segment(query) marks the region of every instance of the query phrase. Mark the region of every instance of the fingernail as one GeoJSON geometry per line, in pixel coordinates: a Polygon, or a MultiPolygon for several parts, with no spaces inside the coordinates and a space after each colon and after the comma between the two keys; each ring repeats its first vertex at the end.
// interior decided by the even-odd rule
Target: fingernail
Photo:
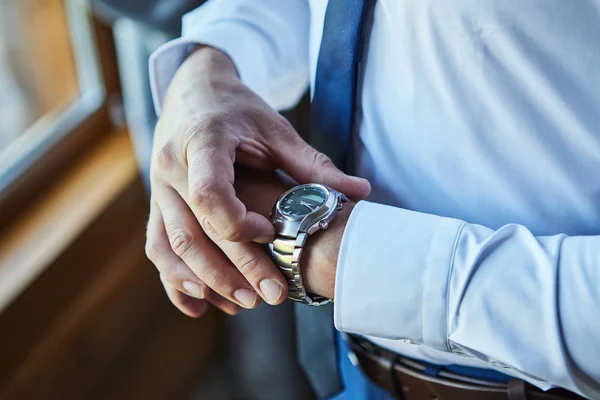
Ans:
{"type": "Polygon", "coordinates": [[[267,235],[269,236],[262,236],[256,239],[255,240],[256,243],[260,243],[265,244],[269,243],[273,240],[273,236],[271,235],[267,235]]]}
{"type": "Polygon", "coordinates": [[[204,299],[204,291],[203,287],[196,283],[188,281],[184,281],[182,284],[183,289],[191,296],[196,298],[199,299],[204,299]]]}
{"type": "Polygon", "coordinates": [[[255,305],[257,298],[256,294],[253,290],[242,288],[244,289],[239,289],[234,292],[233,294],[234,298],[238,301],[244,306],[248,308],[249,308],[255,305]]]}
{"type": "Polygon", "coordinates": [[[281,284],[271,279],[264,279],[260,282],[259,286],[264,296],[266,301],[270,303],[275,303],[280,298],[283,288],[281,284]]]}

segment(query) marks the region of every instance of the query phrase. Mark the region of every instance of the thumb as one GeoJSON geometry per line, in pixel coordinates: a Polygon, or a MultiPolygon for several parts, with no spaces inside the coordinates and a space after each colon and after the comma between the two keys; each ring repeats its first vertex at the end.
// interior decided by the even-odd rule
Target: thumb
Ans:
{"type": "Polygon", "coordinates": [[[360,200],[366,198],[369,194],[371,190],[370,183],[365,179],[348,175],[343,172],[335,166],[329,157],[313,148],[298,136],[295,139],[289,140],[284,143],[280,142],[276,149],[273,149],[278,166],[293,178],[301,184],[308,183],[318,183],[326,185],[342,193],[355,200],[360,200]]]}

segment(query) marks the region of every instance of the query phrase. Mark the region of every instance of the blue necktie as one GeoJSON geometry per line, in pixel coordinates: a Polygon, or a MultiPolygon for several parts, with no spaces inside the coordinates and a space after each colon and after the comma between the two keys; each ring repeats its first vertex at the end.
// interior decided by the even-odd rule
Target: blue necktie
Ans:
{"type": "MultiPolygon", "coordinates": [[[[316,73],[314,93],[311,104],[311,125],[310,142],[315,148],[329,156],[337,167],[343,170],[347,169],[350,155],[356,93],[359,70],[366,30],[363,26],[375,0],[329,0],[325,16],[323,33],[316,73]]],[[[299,361],[319,398],[329,398],[344,390],[339,375],[336,353],[335,331],[332,326],[333,308],[330,304],[319,308],[297,305],[296,310],[299,361]]]]}
{"type": "Polygon", "coordinates": [[[311,144],[320,151],[328,155],[337,167],[345,170],[349,160],[359,71],[366,35],[370,32],[362,27],[376,0],[329,0],[325,17],[323,34],[316,71],[314,93],[311,104],[311,144]]]}

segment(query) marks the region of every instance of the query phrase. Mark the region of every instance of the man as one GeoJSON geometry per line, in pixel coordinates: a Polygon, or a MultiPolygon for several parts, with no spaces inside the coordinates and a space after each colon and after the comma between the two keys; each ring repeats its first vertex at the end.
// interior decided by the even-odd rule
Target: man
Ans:
{"type": "MultiPolygon", "coordinates": [[[[278,231],[249,199],[235,196],[236,176],[233,163],[260,170],[282,169],[299,183],[321,183],[355,200],[370,199],[344,206],[329,228],[307,241],[300,266],[309,293],[335,299],[335,325],[340,331],[367,336],[350,339],[364,372],[381,385],[409,398],[422,388],[441,398],[542,398],[539,391],[519,384],[520,379],[544,390],[561,387],[590,398],[600,398],[600,235],[600,181],[600,89],[600,1],[432,0],[329,0],[233,0],[210,2],[184,19],[183,37],[158,51],[151,63],[157,111],[162,114],[156,132],[152,170],[152,201],[147,252],[158,268],[169,297],[186,315],[201,316],[209,302],[229,313],[256,306],[260,299],[278,305],[286,296],[287,281],[258,243],[270,242],[278,231]],[[352,152],[332,155],[341,167],[348,158],[354,174],[370,181],[343,174],[328,158],[303,142],[274,110],[293,106],[310,81],[318,133],[343,140],[347,105],[353,106],[352,152]],[[388,376],[364,359],[395,366],[388,376]]],[[[324,148],[333,153],[344,141],[325,139],[324,148]]],[[[575,398],[571,392],[552,392],[553,398],[575,398]]],[[[267,191],[257,182],[257,194],[267,191]]]]}

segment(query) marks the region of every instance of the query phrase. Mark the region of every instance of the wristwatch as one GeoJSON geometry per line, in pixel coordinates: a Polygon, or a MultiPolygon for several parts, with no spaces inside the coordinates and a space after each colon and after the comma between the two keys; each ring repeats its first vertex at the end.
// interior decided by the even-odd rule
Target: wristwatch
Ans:
{"type": "Polygon", "coordinates": [[[319,230],[327,228],[331,222],[343,208],[343,203],[350,201],[345,195],[321,184],[304,184],[292,188],[279,197],[270,215],[271,220],[275,227],[276,234],[275,238],[269,245],[270,254],[288,282],[289,292],[288,296],[291,300],[313,306],[318,306],[328,303],[332,299],[308,293],[303,283],[302,273],[300,269],[300,259],[305,245],[309,236],[319,230]]]}

